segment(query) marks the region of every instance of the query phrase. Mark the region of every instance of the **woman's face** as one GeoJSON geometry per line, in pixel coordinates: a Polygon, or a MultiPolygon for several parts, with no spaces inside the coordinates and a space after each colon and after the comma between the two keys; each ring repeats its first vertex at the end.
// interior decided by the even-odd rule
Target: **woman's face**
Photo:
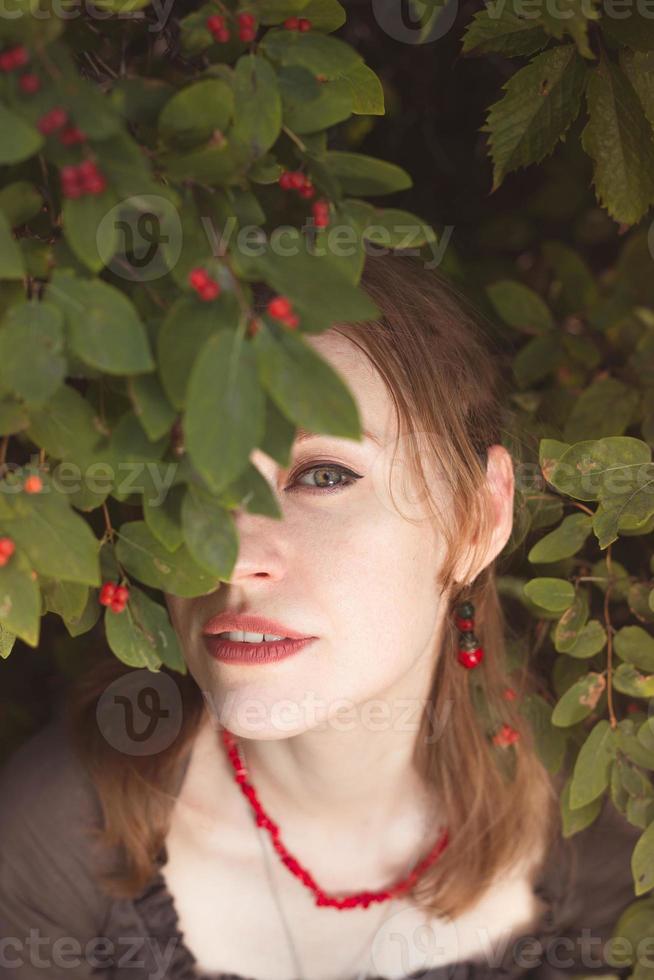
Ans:
{"type": "MultiPolygon", "coordinates": [[[[231,580],[208,595],[189,599],[166,594],[166,601],[190,671],[204,694],[206,705],[220,723],[235,733],[260,739],[295,736],[335,717],[359,718],[363,703],[377,699],[393,703],[398,699],[421,699],[410,714],[416,725],[429,690],[438,627],[446,605],[436,584],[444,553],[443,541],[428,518],[412,523],[418,512],[399,445],[399,459],[392,465],[395,429],[394,412],[385,385],[366,357],[342,335],[328,332],[304,338],[344,378],[356,400],[363,428],[378,439],[357,441],[321,435],[295,443],[288,471],[258,449],[250,457],[275,491],[283,517],[282,521],[241,511],[235,513],[240,549],[231,580]],[[229,664],[210,657],[201,635],[206,620],[225,610],[267,617],[317,639],[293,656],[267,664],[229,664]],[[361,477],[348,482],[348,473],[309,470],[319,464],[319,469],[339,465],[361,477]],[[333,490],[319,488],[326,484],[344,487],[333,490]],[[398,510],[390,498],[390,480],[398,510]]],[[[371,708],[371,718],[389,718],[371,708]]],[[[431,488],[442,501],[444,489],[431,488]]]]}

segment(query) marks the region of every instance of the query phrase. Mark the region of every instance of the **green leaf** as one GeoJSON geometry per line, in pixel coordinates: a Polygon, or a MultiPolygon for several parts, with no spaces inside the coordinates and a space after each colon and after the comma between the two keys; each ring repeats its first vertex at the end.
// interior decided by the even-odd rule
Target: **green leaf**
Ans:
{"type": "Polygon", "coordinates": [[[583,513],[574,513],[565,517],[559,527],[546,535],[532,547],[527,556],[529,561],[533,563],[545,563],[557,561],[575,555],[584,545],[592,530],[592,517],[583,513]]]}
{"type": "Polygon", "coordinates": [[[0,103],[0,164],[12,164],[20,162],[34,155],[43,145],[44,139],[41,133],[22,118],[12,112],[0,103]]]}
{"type": "Polygon", "coordinates": [[[538,606],[553,612],[562,612],[574,602],[575,592],[573,585],[568,581],[563,579],[550,577],[539,577],[531,580],[524,585],[524,594],[538,606]]]}
{"type": "Polygon", "coordinates": [[[157,376],[152,373],[128,377],[128,388],[135,413],[148,437],[152,440],[156,440],[170,432],[176,417],[176,411],[169,401],[157,376]]]}
{"type": "Polygon", "coordinates": [[[564,612],[556,625],[553,636],[555,648],[558,652],[567,652],[574,644],[581,628],[586,624],[589,614],[589,598],[587,589],[581,588],[576,591],[573,603],[564,612]]]}
{"type": "Polygon", "coordinates": [[[32,410],[27,434],[36,445],[45,449],[48,454],[58,459],[73,458],[84,452],[90,452],[102,438],[101,424],[88,401],[75,389],[65,384],[59,388],[43,408],[32,410]]]}
{"type": "Polygon", "coordinates": [[[601,623],[595,619],[591,619],[578,633],[574,643],[565,651],[568,656],[579,659],[588,659],[601,651],[607,642],[607,638],[605,630],[601,623]]]}
{"type": "Polygon", "coordinates": [[[353,107],[352,95],[349,86],[340,80],[318,83],[309,71],[299,66],[291,66],[280,69],[280,83],[283,100],[283,113],[285,125],[298,134],[314,133],[328,128],[350,117],[353,107]],[[307,94],[313,86],[317,87],[313,98],[307,98],[307,94]]]}
{"type": "Polygon", "coordinates": [[[519,385],[524,388],[530,386],[546,377],[558,368],[563,359],[560,336],[553,332],[545,335],[534,337],[518,352],[513,361],[513,371],[519,385]]]}
{"type": "Polygon", "coordinates": [[[24,259],[19,246],[13,235],[11,227],[5,213],[0,210],[0,279],[11,280],[22,280],[25,275],[24,259]]]}
{"type": "Polygon", "coordinates": [[[347,151],[330,150],[322,154],[321,160],[330,175],[337,179],[344,193],[356,195],[383,195],[407,189],[414,186],[410,175],[398,165],[366,155],[347,151]]]}
{"type": "Polygon", "coordinates": [[[350,71],[363,61],[362,57],[348,44],[339,39],[318,33],[281,30],[270,30],[260,43],[260,49],[273,60],[283,65],[300,65],[307,68],[317,75],[321,74],[330,79],[335,78],[350,71]]]}
{"type": "Polygon", "coordinates": [[[583,148],[594,161],[593,181],[598,199],[616,221],[633,225],[643,216],[654,198],[654,141],[651,128],[633,87],[620,68],[607,57],[603,57],[598,66],[589,74],[586,96],[589,119],[582,133],[581,139],[583,148]]]}
{"type": "Polygon", "coordinates": [[[150,531],[167,550],[174,552],[183,542],[183,532],[181,522],[181,510],[182,502],[187,490],[185,484],[179,484],[169,489],[162,501],[153,503],[149,496],[144,496],[143,503],[143,510],[145,521],[150,531]]]}
{"type": "Polygon", "coordinates": [[[29,405],[40,407],[50,399],[62,383],[66,372],[66,360],[64,354],[63,317],[58,309],[49,303],[33,300],[11,307],[0,328],[0,377],[2,382],[29,405]]]}
{"type": "Polygon", "coordinates": [[[15,645],[16,635],[5,628],[0,621],[0,659],[7,659],[15,645]]]}
{"type": "Polygon", "coordinates": [[[107,608],[105,614],[105,624],[107,641],[112,651],[122,662],[134,667],[144,667],[157,671],[162,664],[183,674],[188,672],[179,644],[177,636],[171,625],[167,610],[134,585],[130,585],[129,599],[123,612],[117,613],[107,608]]]}
{"type": "Polygon", "coordinates": [[[557,305],[567,313],[579,313],[588,309],[598,300],[598,290],[594,277],[581,255],[571,247],[560,241],[548,240],[542,244],[542,254],[551,268],[560,291],[557,297],[557,305]]]}
{"type": "Polygon", "coordinates": [[[584,439],[602,439],[608,436],[620,436],[630,423],[639,400],[638,392],[614,378],[599,378],[582,391],[581,395],[576,399],[563,431],[563,436],[566,442],[579,442],[584,439]]]}
{"type": "Polygon", "coordinates": [[[27,559],[17,548],[6,564],[0,567],[0,626],[8,633],[18,637],[35,649],[38,645],[40,632],[41,612],[41,597],[36,574],[31,568],[27,559]]]}
{"type": "Polygon", "coordinates": [[[529,65],[517,71],[503,86],[504,97],[490,107],[487,122],[481,130],[489,133],[489,144],[493,165],[493,190],[497,189],[507,173],[540,161],[551,152],[563,137],[579,112],[585,80],[585,65],[572,44],[558,46],[538,54],[529,65]]]}
{"type": "Polygon", "coordinates": [[[654,696],[654,674],[642,674],[631,664],[621,663],[613,673],[613,685],[616,690],[633,697],[642,698],[649,698],[654,696]]]}
{"type": "Polygon", "coordinates": [[[593,824],[602,809],[602,798],[599,797],[582,807],[572,810],[569,805],[571,777],[566,782],[560,797],[560,805],[563,837],[568,838],[593,824]]]}
{"type": "Polygon", "coordinates": [[[36,187],[30,182],[21,180],[6,184],[0,191],[0,208],[4,213],[12,228],[27,222],[38,214],[43,206],[43,197],[36,187]]]}
{"type": "Polygon", "coordinates": [[[117,288],[100,280],[86,280],[56,270],[47,289],[47,299],[60,309],[65,317],[70,348],[84,363],[110,374],[137,374],[154,369],[155,365],[151,355],[146,331],[135,308],[127,296],[117,288]]]}
{"type": "Polygon", "coordinates": [[[186,146],[208,140],[216,130],[225,131],[234,113],[234,94],[231,86],[221,79],[209,78],[195,82],[176,92],[163,107],[158,118],[158,130],[164,140],[176,142],[186,146]]]}
{"type": "Polygon", "coordinates": [[[400,248],[417,248],[428,242],[436,242],[437,238],[435,231],[431,226],[412,213],[400,209],[386,208],[388,209],[374,208],[371,214],[370,222],[362,228],[363,238],[373,243],[393,249],[400,248]]]}
{"type": "Polygon", "coordinates": [[[588,35],[589,21],[598,21],[601,13],[592,5],[599,0],[593,0],[589,3],[585,0],[560,0],[556,8],[552,9],[545,3],[541,10],[541,21],[545,29],[551,36],[560,39],[568,35],[575,41],[578,51],[583,57],[591,59],[595,57],[589,43],[588,35]]]}
{"type": "Polygon", "coordinates": [[[518,703],[519,711],[527,720],[530,724],[535,741],[536,750],[541,761],[550,773],[558,772],[564,760],[565,754],[567,733],[562,730],[551,725],[551,719],[552,709],[548,702],[540,695],[532,693],[524,696],[518,703]]]}
{"type": "Polygon", "coordinates": [[[289,420],[311,432],[328,434],[353,439],[358,439],[362,430],[356,403],[346,384],[328,362],[322,358],[301,338],[283,330],[275,337],[271,331],[263,329],[255,335],[254,344],[260,376],[265,389],[289,420]]]}
{"type": "Polygon", "coordinates": [[[349,94],[353,113],[367,115],[385,115],[384,91],[380,79],[370,67],[361,62],[333,81],[331,85],[337,85],[349,94]]]}
{"type": "Polygon", "coordinates": [[[189,381],[187,407],[183,422],[185,443],[193,464],[212,489],[218,492],[226,487],[248,463],[250,454],[262,438],[264,429],[264,396],[258,379],[255,355],[251,343],[235,332],[224,330],[208,339],[197,356],[189,381]]]}
{"type": "Polygon", "coordinates": [[[569,805],[571,809],[578,809],[586,806],[604,793],[608,786],[611,762],[615,756],[617,744],[617,737],[607,720],[601,719],[594,726],[581,747],[575,763],[570,788],[569,805]]]}
{"type": "Polygon", "coordinates": [[[79,618],[86,607],[90,591],[89,586],[86,584],[42,577],[42,590],[47,610],[54,612],[59,615],[65,620],[69,620],[79,618]]]}
{"type": "Polygon", "coordinates": [[[620,658],[647,672],[654,673],[654,638],[640,626],[631,625],[622,627],[614,634],[614,648],[620,658]]]}
{"type": "Polygon", "coordinates": [[[116,546],[116,557],[130,575],[147,585],[181,597],[193,597],[206,594],[217,587],[216,579],[195,563],[184,545],[180,546],[173,554],[167,550],[155,537],[143,521],[132,521],[121,525],[116,546]]]}
{"type": "Polygon", "coordinates": [[[311,0],[301,6],[302,16],[310,20],[313,30],[330,33],[343,26],[346,20],[346,12],[342,5],[336,0],[311,0]]]}
{"type": "Polygon", "coordinates": [[[199,352],[204,346],[208,339],[222,329],[234,328],[231,306],[221,305],[222,295],[215,302],[206,303],[194,297],[181,297],[173,303],[161,326],[157,340],[157,364],[163,388],[174,407],[180,409],[184,407],[190,374],[199,352]]]}
{"type": "Polygon", "coordinates": [[[502,320],[509,325],[524,332],[543,334],[553,329],[554,323],[549,308],[538,294],[526,286],[519,282],[511,280],[499,280],[486,287],[486,292],[495,310],[502,320]]]}
{"type": "Polygon", "coordinates": [[[102,194],[86,194],[77,198],[66,198],[63,203],[62,214],[62,221],[65,238],[73,252],[82,263],[94,272],[99,272],[110,260],[116,252],[121,242],[121,235],[119,221],[107,214],[120,201],[113,189],[107,188],[102,194]]]}
{"type": "Polygon", "coordinates": [[[528,55],[543,48],[548,42],[548,37],[539,24],[515,13],[511,4],[490,1],[484,8],[476,12],[463,37],[462,51],[476,56],[491,53],[498,53],[507,57],[528,55]]]}
{"type": "MultiPolygon", "coordinates": [[[[610,437],[583,440],[571,446],[563,452],[546,478],[560,492],[580,500],[594,500],[630,492],[638,485],[638,473],[651,462],[651,449],[644,441],[630,437],[610,437]]],[[[596,392],[592,399],[599,398],[596,392]]]]}
{"type": "Polygon", "coordinates": [[[36,572],[65,581],[81,583],[94,586],[100,586],[100,572],[98,559],[99,543],[87,521],[75,512],[50,479],[42,474],[43,490],[38,494],[12,493],[5,501],[12,515],[4,519],[11,537],[15,540],[16,546],[24,551],[36,572]]]}
{"type": "Polygon", "coordinates": [[[635,894],[640,895],[649,891],[654,885],[654,821],[645,830],[636,843],[631,860],[631,868],[635,884],[635,894]]]}
{"type": "Polygon", "coordinates": [[[551,720],[553,725],[561,727],[568,727],[577,723],[590,715],[595,708],[602,694],[606,688],[606,681],[603,675],[593,672],[589,672],[570,687],[563,695],[554,707],[551,720]]]}
{"type": "Polygon", "coordinates": [[[231,576],[237,558],[238,548],[238,538],[235,524],[230,512],[208,494],[190,487],[183,500],[181,514],[184,539],[190,553],[196,562],[223,581],[227,581],[231,576]]]}
{"type": "MultiPolygon", "coordinates": [[[[246,54],[239,58],[234,70],[235,93],[234,120],[227,133],[227,138],[243,147],[247,150],[248,160],[254,160],[264,155],[276,141],[282,127],[282,103],[276,74],[273,68],[262,56],[246,54]]],[[[290,35],[297,32],[284,32],[290,35]]]]}

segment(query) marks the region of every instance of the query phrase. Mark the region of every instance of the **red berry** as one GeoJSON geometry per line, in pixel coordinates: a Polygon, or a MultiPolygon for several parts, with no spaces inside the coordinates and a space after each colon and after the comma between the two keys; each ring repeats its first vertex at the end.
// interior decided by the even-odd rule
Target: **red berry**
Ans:
{"type": "Polygon", "coordinates": [[[33,494],[39,493],[42,489],[43,486],[41,478],[37,475],[30,475],[25,481],[23,488],[26,493],[33,494]]]}
{"type": "Polygon", "coordinates": [[[314,202],[312,206],[312,212],[316,226],[323,227],[329,224],[329,206],[327,202],[322,200],[314,202]]]}
{"type": "Polygon", "coordinates": [[[296,17],[288,17],[284,22],[284,28],[291,30],[298,29],[299,23],[299,19],[296,17]]]}
{"type": "Polygon", "coordinates": [[[39,76],[32,73],[26,73],[20,76],[18,84],[22,91],[28,94],[32,94],[40,89],[41,83],[39,76]]]}
{"type": "Polygon", "coordinates": [[[288,316],[292,311],[292,304],[288,298],[280,295],[271,299],[267,305],[267,311],[272,318],[282,318],[288,316]]]}
{"type": "Polygon", "coordinates": [[[118,613],[122,612],[124,610],[126,603],[116,599],[114,599],[109,603],[109,607],[113,612],[118,613]]]}
{"type": "Polygon", "coordinates": [[[298,326],[299,322],[299,318],[297,314],[288,314],[290,315],[280,318],[282,323],[289,329],[294,329],[298,326]]]}
{"type": "Polygon", "coordinates": [[[517,696],[516,692],[512,688],[508,687],[503,690],[503,698],[508,701],[512,701],[516,700],[517,696]]]}
{"type": "Polygon", "coordinates": [[[0,557],[7,561],[15,551],[15,542],[10,538],[5,536],[0,538],[0,557]]]}
{"type": "Polygon", "coordinates": [[[98,171],[98,168],[95,160],[82,160],[82,162],[77,165],[77,171],[80,177],[95,177],[98,171]]]}
{"type": "Polygon", "coordinates": [[[238,19],[239,23],[245,26],[253,27],[256,23],[256,19],[254,15],[250,12],[242,12],[238,14],[238,19]]]}
{"type": "Polygon", "coordinates": [[[302,188],[305,184],[305,175],[300,171],[290,171],[289,181],[291,188],[296,189],[302,188]]]}
{"type": "Polygon", "coordinates": [[[65,145],[71,145],[79,142],[83,142],[86,138],[86,134],[77,127],[78,126],[71,125],[62,130],[59,136],[61,142],[65,145]]]}
{"type": "Polygon", "coordinates": [[[506,723],[504,723],[498,732],[492,737],[493,744],[504,747],[513,743],[519,739],[519,734],[513,727],[506,723]]]}
{"type": "Polygon", "coordinates": [[[242,42],[249,42],[253,41],[256,35],[256,31],[253,27],[244,26],[239,29],[239,37],[242,42]]]}
{"type": "Polygon", "coordinates": [[[40,118],[37,124],[37,128],[45,135],[52,133],[68,122],[68,113],[61,107],[55,107],[40,118]]]}
{"type": "Polygon", "coordinates": [[[294,186],[291,181],[291,177],[292,175],[291,171],[286,170],[282,172],[282,173],[278,179],[279,186],[283,189],[286,190],[290,189],[294,186]]]}
{"type": "Polygon", "coordinates": [[[311,29],[312,24],[310,20],[306,18],[299,18],[298,23],[298,28],[301,32],[305,32],[311,29]]]}
{"type": "Polygon", "coordinates": [[[110,582],[106,582],[101,587],[99,595],[99,602],[103,605],[108,605],[112,602],[116,589],[115,583],[110,582]]]}
{"type": "Polygon", "coordinates": [[[310,183],[306,183],[304,186],[299,188],[298,191],[299,196],[306,198],[310,198],[314,196],[316,192],[314,186],[310,183]]]}
{"type": "Polygon", "coordinates": [[[86,192],[90,194],[100,194],[106,189],[107,185],[106,177],[100,173],[98,173],[88,178],[84,182],[83,187],[86,192]]]}
{"type": "Polygon", "coordinates": [[[3,72],[9,72],[12,68],[13,62],[10,51],[4,51],[0,53],[0,70],[3,72]]]}
{"type": "Polygon", "coordinates": [[[119,584],[115,590],[114,595],[114,601],[122,602],[126,602],[129,596],[129,591],[127,587],[119,584]]]}
{"type": "Polygon", "coordinates": [[[212,33],[221,29],[225,26],[225,21],[224,17],[220,15],[215,14],[208,17],[206,21],[206,26],[212,33]]]}
{"type": "Polygon", "coordinates": [[[201,287],[207,283],[209,279],[207,272],[202,267],[195,267],[190,273],[188,279],[191,286],[196,289],[201,287]]]}
{"type": "Polygon", "coordinates": [[[26,47],[21,45],[12,50],[11,54],[12,56],[13,68],[24,66],[29,60],[29,54],[26,47]]]}
{"type": "Polygon", "coordinates": [[[216,299],[220,292],[220,287],[218,283],[213,280],[208,280],[198,291],[201,299],[205,301],[210,301],[216,299]]]}

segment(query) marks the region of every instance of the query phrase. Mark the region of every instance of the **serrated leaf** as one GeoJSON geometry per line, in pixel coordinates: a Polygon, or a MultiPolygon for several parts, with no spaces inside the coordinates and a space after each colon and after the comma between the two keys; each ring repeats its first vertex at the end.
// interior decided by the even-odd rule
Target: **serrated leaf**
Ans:
{"type": "Polygon", "coordinates": [[[540,161],[552,151],[565,134],[579,112],[585,80],[585,66],[573,45],[561,45],[545,51],[535,57],[530,64],[516,72],[503,86],[504,96],[490,107],[487,122],[481,129],[489,134],[489,144],[493,165],[493,191],[499,186],[507,173],[540,161]]]}
{"type": "Polygon", "coordinates": [[[582,147],[594,161],[593,181],[598,199],[616,221],[633,225],[643,216],[654,198],[654,139],[651,128],[634,89],[620,68],[607,57],[603,57],[598,66],[590,72],[586,90],[586,99],[589,119],[581,135],[582,147]]]}
{"type": "Polygon", "coordinates": [[[594,22],[600,19],[600,12],[593,6],[599,0],[593,0],[589,3],[584,0],[561,0],[553,11],[547,4],[542,7],[541,14],[541,21],[546,31],[555,38],[561,39],[567,35],[573,38],[579,52],[584,57],[590,59],[595,57],[590,46],[588,36],[589,22],[594,22]]]}
{"type": "Polygon", "coordinates": [[[491,53],[498,53],[507,57],[528,55],[543,48],[548,42],[548,37],[541,25],[516,13],[510,4],[490,1],[483,9],[476,12],[463,37],[462,50],[466,54],[471,53],[476,56],[491,53]]]}

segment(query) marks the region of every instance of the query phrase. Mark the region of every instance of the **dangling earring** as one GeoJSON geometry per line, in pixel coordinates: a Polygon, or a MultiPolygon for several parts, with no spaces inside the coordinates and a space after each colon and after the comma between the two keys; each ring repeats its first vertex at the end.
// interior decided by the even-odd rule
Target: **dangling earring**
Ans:
{"type": "Polygon", "coordinates": [[[456,612],[455,623],[461,634],[459,638],[458,661],[462,666],[468,669],[476,667],[483,659],[484,651],[474,633],[474,607],[471,601],[465,601],[458,606],[456,612]]]}

